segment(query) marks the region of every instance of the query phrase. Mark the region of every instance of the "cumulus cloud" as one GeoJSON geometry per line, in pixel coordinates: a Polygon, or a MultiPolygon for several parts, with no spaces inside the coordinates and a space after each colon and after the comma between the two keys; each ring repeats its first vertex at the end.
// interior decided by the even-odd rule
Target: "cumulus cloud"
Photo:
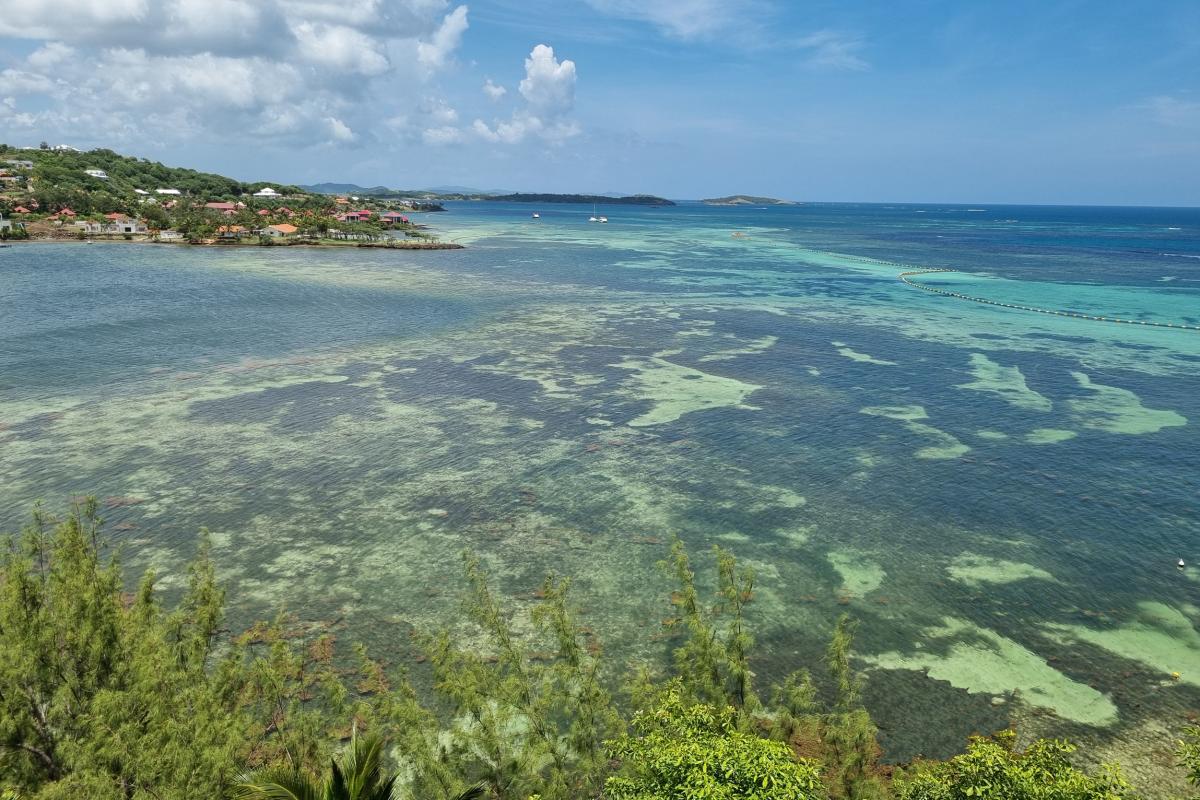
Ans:
{"type": "Polygon", "coordinates": [[[490,126],[479,118],[474,121],[472,130],[476,136],[486,141],[509,144],[516,144],[532,136],[554,143],[561,142],[578,134],[580,130],[578,124],[567,118],[574,106],[576,79],[576,64],[571,60],[557,58],[552,47],[541,43],[533,48],[525,63],[525,75],[518,88],[526,106],[515,111],[509,119],[496,121],[490,126]]]}
{"type": "Polygon", "coordinates": [[[483,89],[484,93],[493,101],[498,101],[504,97],[507,93],[507,89],[502,85],[495,84],[489,77],[485,82],[483,89]]]}
{"type": "MultiPolygon", "coordinates": [[[[0,76],[7,94],[16,97],[15,107],[0,116],[0,132],[7,127],[38,130],[81,142],[110,145],[177,140],[208,133],[281,137],[285,143],[350,145],[370,139],[389,112],[381,96],[398,108],[415,103],[438,74],[451,66],[468,25],[467,5],[451,6],[451,0],[363,0],[349,4],[336,0],[0,0],[0,36],[29,39],[40,43],[26,58],[12,60],[0,76]]],[[[445,110],[434,104],[430,126],[452,123],[445,110]]]]}
{"type": "Polygon", "coordinates": [[[468,6],[460,6],[444,17],[441,25],[429,39],[418,44],[417,53],[418,60],[427,70],[436,70],[445,65],[453,52],[459,45],[463,35],[468,27],[468,6]]]}
{"type": "Polygon", "coordinates": [[[553,48],[547,45],[541,44],[535,46],[525,62],[526,77],[519,83],[519,91],[532,107],[546,113],[556,114],[568,112],[573,107],[576,78],[576,70],[574,61],[564,59],[560,62],[555,56],[553,48]]]}

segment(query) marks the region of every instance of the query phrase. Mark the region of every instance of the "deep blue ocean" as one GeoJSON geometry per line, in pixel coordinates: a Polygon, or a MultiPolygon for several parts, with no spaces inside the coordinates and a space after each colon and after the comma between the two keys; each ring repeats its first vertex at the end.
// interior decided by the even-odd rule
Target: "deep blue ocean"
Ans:
{"type": "Polygon", "coordinates": [[[840,612],[860,620],[855,650],[889,758],[957,751],[968,734],[1008,726],[1091,739],[1114,757],[1144,756],[1200,697],[1200,331],[1113,323],[1026,312],[918,290],[897,280],[902,270],[950,269],[921,277],[924,284],[998,302],[1166,324],[1200,325],[1200,209],[814,204],[772,207],[605,207],[608,225],[588,223],[591,207],[456,202],[421,220],[465,250],[390,252],[353,249],[227,249],[145,244],[31,243],[0,249],[0,530],[17,531],[36,500],[57,509],[84,492],[101,497],[111,538],[132,575],[153,566],[171,592],[206,526],[238,621],[286,609],[305,620],[343,620],[341,638],[362,641],[392,661],[412,659],[409,631],[455,623],[463,547],[477,551],[520,617],[547,570],[574,577],[575,599],[619,662],[665,663],[671,644],[661,633],[670,586],[656,566],[676,533],[686,541],[704,581],[711,581],[712,545],[728,548],[757,573],[755,670],[762,686],[800,666],[820,671],[823,646],[840,612]]]}

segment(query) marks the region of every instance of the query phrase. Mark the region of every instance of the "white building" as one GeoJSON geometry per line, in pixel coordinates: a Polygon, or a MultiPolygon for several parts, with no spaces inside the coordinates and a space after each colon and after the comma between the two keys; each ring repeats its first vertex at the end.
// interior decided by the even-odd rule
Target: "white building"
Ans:
{"type": "Polygon", "coordinates": [[[104,170],[96,169],[84,169],[85,174],[98,179],[107,180],[109,176],[107,174],[104,170]]]}
{"type": "Polygon", "coordinates": [[[176,230],[163,230],[158,233],[157,237],[159,241],[169,242],[183,241],[185,238],[183,234],[176,230]]]}
{"type": "Polygon", "coordinates": [[[34,165],[32,161],[19,159],[10,159],[4,162],[16,169],[27,170],[32,170],[34,165]]]}
{"type": "Polygon", "coordinates": [[[135,187],[134,192],[139,195],[149,195],[149,192],[145,190],[136,188],[135,187]]]}
{"type": "Polygon", "coordinates": [[[178,196],[182,194],[180,190],[171,188],[159,188],[155,190],[155,194],[162,195],[167,195],[178,196]]]}
{"type": "Polygon", "coordinates": [[[281,196],[276,190],[271,187],[265,187],[254,193],[254,197],[274,198],[281,196]]]}

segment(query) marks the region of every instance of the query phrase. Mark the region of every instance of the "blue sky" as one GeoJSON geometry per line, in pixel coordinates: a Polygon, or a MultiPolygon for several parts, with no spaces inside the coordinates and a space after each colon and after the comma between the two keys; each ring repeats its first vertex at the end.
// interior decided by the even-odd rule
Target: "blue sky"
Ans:
{"type": "Polygon", "coordinates": [[[803,200],[1076,203],[1200,205],[1200,2],[783,2],[779,0],[391,0],[0,0],[0,141],[96,146],[253,179],[310,182],[329,180],[407,187],[454,184],[533,191],[644,192],[687,198],[745,192],[803,200]]]}

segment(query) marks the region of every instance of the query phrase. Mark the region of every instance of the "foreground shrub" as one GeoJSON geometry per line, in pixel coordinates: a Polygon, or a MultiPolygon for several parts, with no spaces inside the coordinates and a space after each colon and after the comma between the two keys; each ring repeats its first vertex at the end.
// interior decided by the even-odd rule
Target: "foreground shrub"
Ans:
{"type": "Polygon", "coordinates": [[[699,703],[687,704],[677,681],[668,687],[653,710],[638,712],[631,722],[635,734],[623,736],[609,743],[609,754],[623,763],[622,774],[607,779],[606,796],[613,800],[809,800],[824,797],[818,767],[810,761],[795,759],[789,746],[738,729],[736,711],[732,707],[718,708],[699,703]]]}
{"type": "Polygon", "coordinates": [[[1136,796],[1116,767],[1105,766],[1099,775],[1090,776],[1072,766],[1068,758],[1076,747],[1062,740],[1039,740],[1023,751],[1015,750],[1015,733],[1007,731],[990,738],[976,737],[971,740],[967,752],[947,761],[919,766],[910,780],[898,784],[898,800],[964,800],[968,798],[994,798],[1006,800],[1135,800],[1136,796]]]}

